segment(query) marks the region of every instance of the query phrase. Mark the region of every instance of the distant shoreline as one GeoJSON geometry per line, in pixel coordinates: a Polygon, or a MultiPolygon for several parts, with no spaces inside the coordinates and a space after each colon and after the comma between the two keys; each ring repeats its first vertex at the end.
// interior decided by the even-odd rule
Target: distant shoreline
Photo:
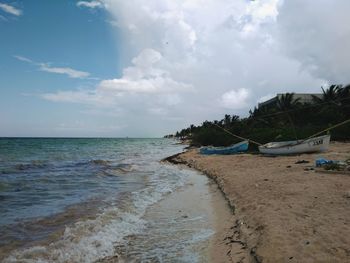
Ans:
{"type": "Polygon", "coordinates": [[[343,174],[329,174],[317,173],[312,169],[316,158],[322,157],[335,160],[341,160],[350,158],[350,143],[331,143],[329,152],[270,158],[259,155],[246,154],[223,156],[207,156],[201,155],[194,149],[166,158],[170,163],[186,165],[202,172],[214,180],[220,188],[234,213],[234,218],[231,228],[226,234],[225,240],[228,260],[244,262],[344,262],[350,261],[350,212],[348,208],[350,203],[350,176],[343,174]],[[305,160],[303,164],[295,164],[301,160],[305,160]]]}

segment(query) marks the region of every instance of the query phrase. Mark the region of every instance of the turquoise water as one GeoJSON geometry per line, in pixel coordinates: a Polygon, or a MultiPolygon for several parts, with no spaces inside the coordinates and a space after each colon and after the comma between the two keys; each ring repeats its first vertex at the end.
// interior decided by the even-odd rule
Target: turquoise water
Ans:
{"type": "Polygon", "coordinates": [[[85,259],[87,261],[111,254],[113,243],[127,235],[134,233],[144,227],[142,216],[148,206],[158,201],[166,194],[180,186],[186,176],[184,172],[180,172],[175,168],[158,162],[163,158],[181,151],[184,147],[169,139],[84,139],[42,138],[0,138],[0,255],[7,248],[15,244],[14,248],[28,247],[48,238],[58,230],[64,231],[64,235],[70,236],[69,231],[81,231],[79,238],[87,238],[85,246],[89,247],[95,238],[104,234],[104,239],[112,233],[110,244],[101,245],[101,255],[96,255],[85,259]],[[80,222],[89,222],[93,225],[90,230],[80,229],[75,225],[80,222]]]}
{"type": "Polygon", "coordinates": [[[30,218],[47,216],[62,211],[65,207],[93,198],[99,198],[108,196],[112,193],[130,191],[143,187],[144,179],[147,174],[147,169],[142,169],[142,166],[147,166],[153,161],[160,159],[170,153],[179,151],[179,147],[175,147],[166,140],[158,139],[0,139],[0,226],[20,222],[30,218]]]}
{"type": "Polygon", "coordinates": [[[210,187],[207,178],[194,171],[163,163],[159,160],[183,150],[184,146],[171,139],[114,139],[14,138],[0,138],[0,262],[208,262],[207,255],[209,240],[213,234],[214,221],[210,187]]]}

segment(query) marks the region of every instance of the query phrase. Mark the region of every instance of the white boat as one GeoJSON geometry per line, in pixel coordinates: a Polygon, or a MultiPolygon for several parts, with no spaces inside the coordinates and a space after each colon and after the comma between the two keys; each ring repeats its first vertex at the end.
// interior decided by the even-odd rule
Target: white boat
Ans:
{"type": "Polygon", "coordinates": [[[259,151],[264,154],[277,155],[302,154],[300,153],[320,152],[328,150],[330,139],[330,135],[325,135],[318,137],[312,138],[305,140],[286,141],[282,142],[272,142],[259,146],[259,151]]]}

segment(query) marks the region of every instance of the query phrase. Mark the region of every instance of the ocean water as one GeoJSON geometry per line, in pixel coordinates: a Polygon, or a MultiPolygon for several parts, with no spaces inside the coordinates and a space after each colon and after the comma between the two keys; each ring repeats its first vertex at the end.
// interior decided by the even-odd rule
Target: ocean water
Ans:
{"type": "Polygon", "coordinates": [[[7,262],[95,262],[99,261],[118,262],[192,262],[201,261],[196,248],[200,244],[204,244],[214,232],[206,224],[206,215],[199,211],[198,215],[174,216],[172,210],[163,216],[164,207],[160,206],[152,213],[157,205],[168,196],[192,183],[195,172],[159,162],[163,158],[182,151],[183,145],[176,144],[174,140],[164,139],[96,139],[30,138],[1,138],[0,143],[0,261],[7,262]],[[151,247],[147,240],[154,240],[151,247]],[[173,234],[174,238],[169,238],[169,233],[173,234]]]}

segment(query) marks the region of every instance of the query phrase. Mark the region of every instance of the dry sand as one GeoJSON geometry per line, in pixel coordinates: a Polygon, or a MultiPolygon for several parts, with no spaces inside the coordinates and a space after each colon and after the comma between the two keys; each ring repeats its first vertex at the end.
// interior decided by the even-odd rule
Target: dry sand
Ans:
{"type": "Polygon", "coordinates": [[[174,157],[170,161],[177,163],[182,163],[203,172],[215,180],[234,210],[234,217],[230,223],[232,228],[228,231],[225,227],[224,239],[226,244],[225,250],[227,254],[217,258],[215,262],[350,262],[350,176],[341,174],[328,174],[316,172],[310,169],[315,164],[315,159],[321,157],[338,160],[350,159],[350,143],[332,143],[328,152],[320,154],[305,154],[296,156],[274,157],[247,154],[224,156],[206,156],[198,154],[198,150],[192,150],[174,157]],[[309,161],[309,163],[295,164],[301,160],[309,161]]]}

